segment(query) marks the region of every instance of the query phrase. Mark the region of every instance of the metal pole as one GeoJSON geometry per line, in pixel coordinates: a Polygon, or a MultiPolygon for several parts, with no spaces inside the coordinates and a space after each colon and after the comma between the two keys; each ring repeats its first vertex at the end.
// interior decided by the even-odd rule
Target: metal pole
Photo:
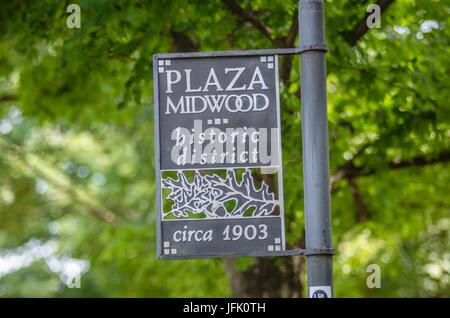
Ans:
{"type": "Polygon", "coordinates": [[[324,5],[323,0],[300,0],[299,7],[299,33],[301,57],[301,92],[303,157],[305,208],[306,240],[306,250],[323,250],[323,253],[307,253],[307,269],[308,297],[332,297],[333,293],[332,268],[332,253],[326,251],[331,250],[331,224],[330,201],[328,141],[326,86],[326,64],[325,55],[326,51],[324,17],[324,5]]]}

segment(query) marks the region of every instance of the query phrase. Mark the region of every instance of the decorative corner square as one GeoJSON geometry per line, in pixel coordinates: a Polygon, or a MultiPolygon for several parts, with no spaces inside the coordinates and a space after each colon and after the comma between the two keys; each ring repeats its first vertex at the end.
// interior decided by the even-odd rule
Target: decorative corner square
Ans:
{"type": "Polygon", "coordinates": [[[170,249],[164,249],[164,253],[165,255],[169,255],[170,253],[170,249]]]}
{"type": "Polygon", "coordinates": [[[177,254],[177,249],[173,249],[175,248],[171,249],[171,254],[177,254]]]}
{"type": "Polygon", "coordinates": [[[158,60],[158,65],[160,66],[164,66],[164,60],[158,60]]]}
{"type": "Polygon", "coordinates": [[[260,173],[263,174],[274,174],[278,172],[278,171],[277,167],[261,167],[260,169],[260,173]]]}
{"type": "Polygon", "coordinates": [[[273,69],[274,65],[273,63],[268,63],[268,69],[273,69]]]}
{"type": "Polygon", "coordinates": [[[274,246],[272,245],[268,245],[268,251],[274,251],[274,246]]]}
{"type": "Polygon", "coordinates": [[[163,73],[164,72],[164,68],[163,67],[159,67],[158,70],[159,73],[163,73]]]}
{"type": "Polygon", "coordinates": [[[268,62],[273,62],[274,61],[274,57],[272,56],[268,56],[267,59],[268,62]]]}
{"type": "Polygon", "coordinates": [[[221,119],[220,118],[216,118],[214,121],[215,124],[217,125],[221,123],[221,119]]]}
{"type": "Polygon", "coordinates": [[[229,119],[225,118],[222,120],[223,124],[228,124],[228,120],[229,119]]]}
{"type": "Polygon", "coordinates": [[[165,66],[170,66],[171,64],[171,60],[165,60],[165,66]]]}
{"type": "Polygon", "coordinates": [[[279,245],[275,245],[275,251],[281,251],[281,246],[279,245]]]}
{"type": "Polygon", "coordinates": [[[276,243],[274,244],[280,244],[281,243],[281,239],[279,238],[275,238],[274,242],[276,243]]]}
{"type": "Polygon", "coordinates": [[[170,242],[169,241],[165,241],[163,244],[164,248],[166,248],[170,247],[170,242]]]}
{"type": "Polygon", "coordinates": [[[261,56],[260,58],[260,62],[266,62],[267,58],[266,56],[261,56]]]}
{"type": "Polygon", "coordinates": [[[207,122],[208,125],[210,125],[214,122],[210,119],[208,119],[207,122]]]}

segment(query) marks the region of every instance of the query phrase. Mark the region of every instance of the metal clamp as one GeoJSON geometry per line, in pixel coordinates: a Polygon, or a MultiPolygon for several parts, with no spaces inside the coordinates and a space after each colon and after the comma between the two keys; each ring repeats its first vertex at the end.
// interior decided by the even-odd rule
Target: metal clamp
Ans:
{"type": "Polygon", "coordinates": [[[306,52],[311,51],[315,51],[328,52],[328,49],[326,44],[313,44],[309,45],[304,45],[300,46],[298,51],[299,51],[300,54],[306,52]]]}
{"type": "Polygon", "coordinates": [[[233,253],[219,254],[211,253],[213,254],[193,255],[160,255],[158,259],[171,260],[190,258],[194,259],[199,258],[215,258],[219,257],[224,258],[233,257],[278,257],[307,256],[322,255],[334,255],[336,251],[332,248],[320,248],[318,249],[296,249],[288,250],[274,251],[268,252],[264,251],[240,253],[241,252],[233,253]]]}
{"type": "Polygon", "coordinates": [[[304,254],[305,256],[324,255],[335,255],[336,253],[334,249],[332,248],[320,248],[318,249],[305,249],[304,254]]]}

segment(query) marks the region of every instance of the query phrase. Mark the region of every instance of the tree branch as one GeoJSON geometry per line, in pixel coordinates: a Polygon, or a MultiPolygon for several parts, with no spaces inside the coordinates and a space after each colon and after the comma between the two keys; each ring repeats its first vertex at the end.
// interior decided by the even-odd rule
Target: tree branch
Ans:
{"type": "MultiPolygon", "coordinates": [[[[274,37],[272,30],[261,21],[258,18],[255,12],[242,9],[235,0],[222,0],[222,2],[227,8],[233,14],[242,22],[246,22],[252,24],[262,34],[274,44],[278,47],[285,48],[293,47],[298,33],[298,13],[297,9],[293,11],[292,21],[288,33],[285,37],[274,37]]],[[[292,65],[293,55],[288,55],[283,57],[283,61],[281,68],[280,78],[286,85],[289,81],[292,65]]]]}
{"type": "MultiPolygon", "coordinates": [[[[440,153],[433,157],[427,156],[418,156],[398,162],[394,161],[389,162],[385,165],[392,170],[407,168],[412,167],[420,167],[432,164],[450,162],[450,151],[447,150],[440,153]]],[[[377,173],[379,169],[375,168],[369,169],[365,169],[361,167],[356,167],[351,160],[345,164],[338,168],[336,172],[330,179],[331,184],[343,179],[349,179],[358,177],[363,176],[369,176],[377,173]]]]}
{"type": "MultiPolygon", "coordinates": [[[[298,28],[298,13],[295,9],[294,12],[290,28],[287,36],[284,41],[284,47],[289,48],[294,46],[295,40],[297,38],[298,28]]],[[[284,57],[284,59],[281,68],[281,72],[280,77],[282,81],[286,84],[290,83],[289,82],[293,59],[294,55],[288,55],[284,57]]]]}
{"type": "Polygon", "coordinates": [[[9,138],[0,137],[0,149],[5,156],[6,160],[18,167],[26,175],[34,178],[38,176],[53,186],[55,191],[71,197],[74,202],[81,205],[90,213],[97,218],[113,225],[117,225],[119,220],[116,214],[101,203],[91,196],[89,192],[84,189],[73,184],[70,179],[56,169],[49,165],[44,167],[48,162],[36,154],[26,152],[22,147],[11,142],[9,138]]]}
{"type": "MultiPolygon", "coordinates": [[[[450,162],[450,151],[445,151],[432,158],[428,158],[424,156],[417,156],[407,160],[398,162],[390,162],[388,166],[392,169],[398,169],[412,167],[418,167],[425,166],[431,164],[450,162]]],[[[373,173],[375,172],[374,170],[373,173]]]]}
{"type": "MultiPolygon", "coordinates": [[[[346,40],[351,46],[355,46],[356,44],[359,40],[361,38],[368,32],[369,28],[367,24],[367,18],[373,13],[367,12],[366,13],[364,17],[353,29],[353,30],[349,32],[347,36],[345,36],[346,40]]],[[[390,4],[392,4],[394,0],[378,0],[376,4],[380,7],[380,12],[381,14],[388,8],[390,4]]]]}
{"type": "Polygon", "coordinates": [[[174,52],[193,52],[198,51],[200,45],[197,40],[190,37],[187,34],[173,30],[172,29],[170,33],[173,40],[172,46],[171,50],[174,52]]]}
{"type": "Polygon", "coordinates": [[[356,178],[350,178],[348,179],[350,188],[355,202],[356,212],[356,219],[358,223],[362,223],[368,220],[370,216],[369,210],[364,200],[360,189],[355,179],[356,178]]]}
{"type": "Polygon", "coordinates": [[[297,37],[298,29],[299,25],[298,16],[298,11],[296,8],[293,13],[291,25],[289,30],[288,34],[285,39],[285,43],[284,47],[288,47],[286,48],[293,47],[293,46],[297,37]]]}
{"type": "Polygon", "coordinates": [[[255,13],[247,10],[242,9],[236,2],[235,0],[222,0],[222,3],[226,6],[228,10],[236,16],[239,20],[243,22],[247,22],[253,25],[257,29],[268,39],[274,44],[282,47],[284,44],[282,40],[278,38],[273,38],[272,30],[259,20],[255,13]]]}
{"type": "Polygon", "coordinates": [[[16,95],[12,95],[8,94],[6,95],[0,96],[0,103],[6,102],[10,102],[15,101],[18,99],[16,95]]]}

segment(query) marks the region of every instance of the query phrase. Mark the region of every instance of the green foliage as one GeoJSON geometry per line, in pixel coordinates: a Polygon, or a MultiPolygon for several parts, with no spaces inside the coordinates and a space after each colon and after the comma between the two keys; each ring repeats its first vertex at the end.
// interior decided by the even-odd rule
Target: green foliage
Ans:
{"type": "MultiPolygon", "coordinates": [[[[69,289],[59,278],[60,273],[49,269],[49,258],[41,257],[29,266],[2,274],[0,265],[0,296],[73,296],[178,297],[229,296],[231,291],[220,260],[160,261],[155,259],[155,192],[153,134],[152,54],[191,49],[200,51],[268,48],[278,46],[249,23],[245,23],[230,12],[221,1],[81,0],[81,29],[67,29],[65,1],[2,1],[0,10],[0,261],[33,239],[57,244],[53,255],[60,259],[67,257],[89,261],[89,267],[82,276],[80,289],[69,289]]],[[[450,178],[448,163],[426,164],[450,149],[449,64],[449,6],[445,1],[413,0],[396,0],[382,16],[382,28],[369,30],[354,48],[345,40],[363,16],[370,1],[328,1],[326,8],[328,55],[328,99],[331,173],[335,176],[349,166],[359,170],[353,181],[346,177],[335,179],[332,190],[334,244],[338,252],[335,258],[336,296],[362,297],[421,296],[448,297],[450,281],[449,253],[450,203],[448,196],[450,178]],[[366,288],[366,266],[372,262],[381,266],[382,289],[366,288]],[[411,164],[401,170],[395,167],[415,157],[424,158],[423,164],[411,164]],[[365,219],[360,219],[361,212],[367,212],[365,219]],[[358,193],[364,204],[357,202],[358,193]]],[[[283,83],[281,91],[285,204],[287,239],[291,246],[302,246],[304,224],[299,81],[299,60],[294,58],[289,83],[283,83]]],[[[273,39],[287,36],[298,1],[238,1],[243,10],[258,12],[257,18],[270,29],[273,39]]],[[[247,258],[237,261],[240,271],[249,268],[254,262],[247,258]]]]}

